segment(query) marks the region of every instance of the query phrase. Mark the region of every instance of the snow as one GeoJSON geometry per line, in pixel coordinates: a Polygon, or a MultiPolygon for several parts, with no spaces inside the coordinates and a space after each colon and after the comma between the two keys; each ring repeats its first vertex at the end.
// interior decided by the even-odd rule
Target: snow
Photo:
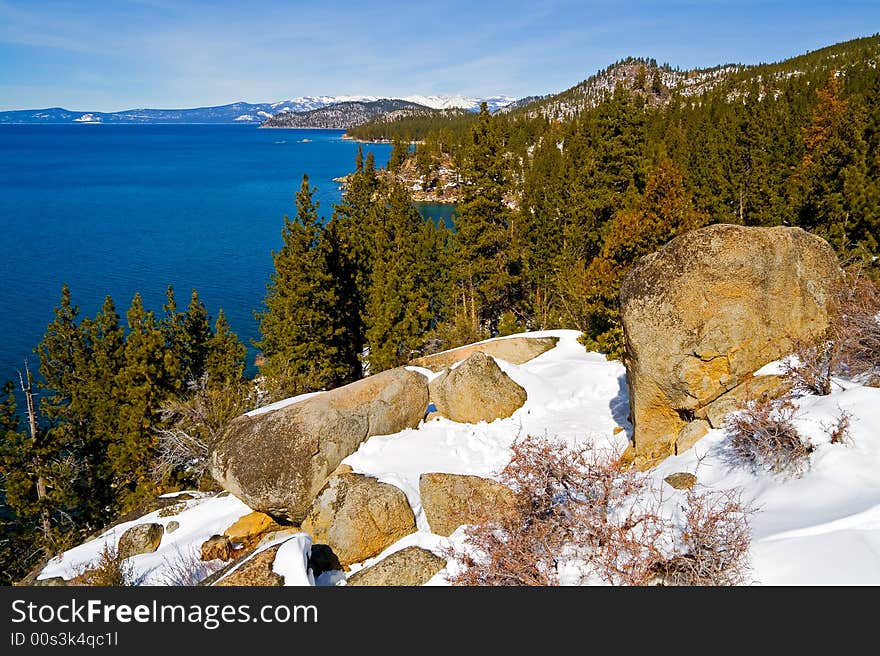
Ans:
{"type": "Polygon", "coordinates": [[[247,416],[252,417],[279,409],[318,395],[323,392],[312,392],[303,394],[278,401],[245,413],[247,416]]]}
{"type": "Polygon", "coordinates": [[[479,109],[481,101],[487,102],[489,109],[496,110],[515,102],[516,98],[504,95],[493,96],[485,98],[470,97],[457,94],[434,94],[432,95],[411,95],[399,97],[371,95],[303,96],[273,103],[269,106],[275,111],[308,111],[343,102],[372,102],[377,100],[394,98],[415,103],[435,109],[448,109],[457,108],[475,111],[479,109]]]}
{"type": "Polygon", "coordinates": [[[165,526],[172,521],[177,521],[181,526],[171,533],[165,533],[156,552],[131,557],[128,561],[132,566],[135,580],[141,585],[165,585],[169,569],[180,562],[184,564],[193,556],[198,561],[202,543],[213,535],[220,534],[241,517],[253,511],[242,502],[231,495],[224,496],[204,497],[197,492],[189,492],[198,498],[180,502],[186,505],[186,509],[176,515],[160,517],[161,509],[134,520],[122,523],[110,529],[94,539],[67,551],[50,561],[37,578],[42,579],[54,577],[73,578],[84,568],[98,561],[106,545],[117,548],[119,539],[126,530],[138,524],[157,523],[165,526]]]}
{"type": "Polygon", "coordinates": [[[311,536],[305,533],[301,533],[283,541],[277,552],[273,565],[273,571],[284,577],[285,586],[315,586],[315,581],[311,571],[307,565],[312,544],[311,536]]]}
{"type": "Polygon", "coordinates": [[[799,479],[784,479],[765,473],[756,473],[730,464],[724,456],[726,437],[723,430],[713,430],[689,451],[664,461],[652,472],[658,481],[674,472],[685,471],[697,474],[700,485],[715,489],[740,489],[747,504],[757,509],[751,519],[752,539],[751,557],[753,583],[770,585],[879,584],[880,580],[880,478],[876,474],[880,466],[880,390],[839,381],[834,392],[825,397],[805,396],[798,399],[794,423],[799,432],[817,447],[811,458],[811,468],[799,479]],[[852,413],[850,444],[831,444],[827,430],[836,420],[842,410],[852,413]]]}
{"type": "MultiPolygon", "coordinates": [[[[743,500],[756,510],[749,521],[752,531],[751,582],[768,585],[837,584],[880,584],[880,476],[880,389],[868,388],[837,379],[833,394],[824,397],[806,396],[798,399],[794,423],[801,434],[816,446],[810,469],[800,479],[785,479],[732,464],[726,454],[727,436],[723,430],[713,430],[691,450],[664,461],[651,472],[654,488],[663,491],[666,511],[674,515],[684,495],[662,482],[668,474],[684,471],[696,474],[702,489],[742,491],[743,500]],[[851,445],[831,444],[828,431],[842,410],[851,413],[851,445]]],[[[515,439],[527,435],[558,437],[571,444],[591,443],[607,449],[622,451],[632,426],[627,422],[628,400],[623,365],[595,353],[586,353],[577,340],[576,331],[548,331],[527,336],[560,336],[557,347],[520,366],[497,360],[499,366],[528,392],[528,400],[511,418],[463,425],[439,417],[394,435],[373,437],[362,445],[356,453],[343,460],[357,472],[372,475],[403,490],[414,509],[419,530],[364,564],[369,565],[405,546],[418,545],[438,553],[443,547],[463,541],[462,528],[446,539],[431,534],[419,502],[418,479],[423,472],[470,474],[496,478],[510,457],[509,447],[515,439]],[[627,429],[613,436],[615,425],[627,429]]],[[[759,369],[759,375],[780,374],[781,360],[759,369]]],[[[447,584],[442,571],[428,585],[447,584]]],[[[424,374],[437,376],[428,370],[417,369],[424,374]]]]}
{"type": "MultiPolygon", "coordinates": [[[[755,510],[749,519],[752,534],[750,583],[768,585],[880,584],[880,399],[880,390],[837,378],[830,396],[805,396],[795,399],[794,426],[815,448],[809,469],[799,478],[784,478],[738,465],[729,458],[728,437],[723,429],[712,430],[690,450],[665,460],[648,472],[655,490],[662,490],[665,512],[676,518],[684,496],[662,480],[674,472],[690,472],[697,476],[699,490],[739,491],[743,501],[755,510]],[[844,411],[850,415],[850,441],[832,445],[829,432],[844,411]]],[[[465,529],[460,528],[447,538],[431,533],[419,499],[419,476],[429,471],[497,478],[509,459],[513,442],[527,436],[553,437],[571,445],[593,445],[619,454],[626,448],[632,428],[627,419],[629,405],[624,366],[599,354],[586,352],[578,340],[578,331],[556,330],[499,337],[558,337],[556,347],[519,366],[496,358],[497,365],[528,392],[528,401],[509,418],[464,425],[438,416],[395,434],[372,437],[342,461],[358,473],[370,475],[402,489],[413,508],[418,530],[387,548],[382,554],[351,567],[351,574],[407,546],[420,546],[440,555],[451,546],[462,547],[465,529]]],[[[136,523],[180,521],[180,528],[164,537],[158,551],[130,559],[142,584],[160,584],[169,558],[196,548],[212,534],[220,533],[251,509],[233,497],[202,497],[184,502],[187,509],[175,517],[158,517],[158,511],[122,525],[50,562],[39,577],[72,577],[79,568],[98,558],[105,543],[116,544],[123,531],[136,523]]],[[[344,585],[345,574],[328,571],[315,578],[306,566],[311,540],[306,534],[287,535],[262,545],[260,549],[281,544],[273,569],[285,577],[287,585],[344,585]]],[[[299,402],[315,394],[305,394],[247,413],[251,416],[299,402]]],[[[561,573],[561,584],[578,582],[577,561],[561,573]]],[[[782,360],[760,368],[759,375],[780,374],[782,360]]],[[[422,367],[407,366],[430,380],[441,374],[422,367]]],[[[447,585],[445,569],[430,580],[427,585],[447,585]]]]}
{"type": "MultiPolygon", "coordinates": [[[[419,478],[422,473],[437,472],[496,477],[510,459],[510,446],[519,438],[529,436],[556,436],[572,444],[594,439],[621,451],[627,444],[625,432],[613,435],[616,426],[628,428],[624,371],[621,363],[607,360],[603,355],[586,352],[577,339],[578,331],[559,330],[528,333],[533,337],[559,337],[557,347],[520,366],[496,359],[502,370],[527,390],[528,400],[509,418],[475,424],[462,424],[440,417],[433,418],[418,427],[387,436],[375,436],[364,442],[356,452],[343,460],[357,473],[367,474],[398,487],[405,493],[413,509],[419,530],[428,532],[428,525],[419,501],[419,478]]],[[[410,366],[429,377],[440,375],[410,366]]]]}

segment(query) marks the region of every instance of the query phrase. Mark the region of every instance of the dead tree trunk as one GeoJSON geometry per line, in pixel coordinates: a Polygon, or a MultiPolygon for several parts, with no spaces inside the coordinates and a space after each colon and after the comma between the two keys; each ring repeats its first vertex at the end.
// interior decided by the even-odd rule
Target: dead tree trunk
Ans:
{"type": "MultiPolygon", "coordinates": [[[[35,471],[37,475],[36,487],[38,499],[41,506],[40,517],[40,524],[44,539],[43,550],[48,557],[52,555],[51,545],[52,541],[51,520],[49,509],[44,505],[44,501],[47,496],[47,483],[42,471],[43,467],[42,458],[36,454],[33,460],[35,471]]],[[[32,442],[36,445],[38,438],[34,400],[34,395],[31,382],[31,375],[29,369],[25,363],[26,379],[19,373],[21,389],[25,395],[28,418],[29,431],[32,442]]]]}

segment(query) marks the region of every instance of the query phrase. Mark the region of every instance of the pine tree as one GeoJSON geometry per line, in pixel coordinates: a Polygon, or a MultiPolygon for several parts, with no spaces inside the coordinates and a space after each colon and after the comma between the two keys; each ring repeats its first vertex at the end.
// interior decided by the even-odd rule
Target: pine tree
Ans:
{"type": "Polygon", "coordinates": [[[116,377],[116,384],[122,395],[117,438],[108,446],[108,456],[114,473],[114,484],[122,508],[129,509],[156,490],[149,478],[151,460],[157,442],[153,428],[157,425],[162,402],[169,396],[173,389],[165,364],[166,337],[153,312],[145,309],[140,295],[136,294],[127,313],[128,333],[123,352],[123,364],[116,377]]]}
{"type": "Polygon", "coordinates": [[[282,233],[283,245],[280,251],[273,252],[274,268],[264,301],[265,309],[257,314],[262,338],[256,345],[262,349],[265,358],[262,370],[273,395],[278,398],[333,387],[345,381],[350,369],[345,354],[339,354],[336,313],[338,299],[332,273],[328,269],[328,246],[322,242],[323,225],[318,215],[318,205],[313,200],[314,189],[309,186],[308,176],[304,176],[302,186],[296,197],[297,214],[293,220],[286,217],[282,233]]]}
{"type": "Polygon", "coordinates": [[[107,296],[100,310],[93,319],[83,319],[80,329],[89,345],[90,358],[81,376],[86,383],[79,392],[83,396],[82,404],[85,429],[80,451],[81,464],[84,470],[84,484],[77,493],[88,509],[88,516],[91,522],[102,522],[109,508],[114,508],[116,501],[112,486],[113,469],[108,457],[108,447],[117,439],[119,422],[124,396],[116,384],[116,378],[123,364],[125,337],[112,297],[107,296]]]}
{"type": "Polygon", "coordinates": [[[372,373],[398,366],[409,361],[411,354],[419,349],[441,310],[436,301],[442,292],[435,287],[438,250],[441,246],[434,221],[425,220],[413,206],[406,190],[401,185],[393,185],[389,192],[386,216],[382,230],[376,232],[374,238],[376,251],[366,306],[366,337],[369,348],[369,366],[372,373]]]}
{"type": "Polygon", "coordinates": [[[205,371],[209,384],[221,387],[233,385],[238,385],[242,383],[245,366],[246,347],[231,329],[223,311],[219,310],[212,334],[206,343],[205,371]]]}
{"type": "Polygon", "coordinates": [[[460,258],[457,264],[460,293],[472,307],[472,323],[485,327],[493,335],[503,310],[513,310],[523,295],[520,286],[521,264],[512,245],[517,239],[511,212],[504,200],[504,191],[508,181],[502,138],[484,101],[476,122],[472,127],[461,174],[466,181],[458,211],[455,239],[460,258]]]}
{"type": "Polygon", "coordinates": [[[30,569],[41,552],[36,543],[39,535],[36,516],[19,506],[24,516],[17,514],[8,500],[10,488],[14,504],[18,495],[23,495],[24,504],[31,505],[27,492],[31,487],[26,474],[28,465],[23,448],[27,442],[25,433],[21,428],[14,391],[14,385],[10,380],[2,388],[0,399],[0,585],[11,585],[18,580],[30,569]]]}
{"type": "Polygon", "coordinates": [[[188,381],[197,378],[205,371],[209,348],[209,342],[212,336],[208,311],[200,299],[197,291],[193,289],[191,293],[190,303],[184,316],[182,337],[183,371],[188,381]]]}
{"type": "Polygon", "coordinates": [[[387,166],[387,171],[394,173],[398,171],[408,157],[409,151],[409,145],[400,138],[394,138],[391,153],[387,166]]]}
{"type": "Polygon", "coordinates": [[[170,284],[166,290],[166,302],[163,306],[164,315],[161,320],[160,326],[164,335],[166,347],[164,355],[164,367],[176,392],[179,393],[183,391],[188,373],[185,350],[186,338],[185,315],[179,311],[172,286],[170,284]]]}
{"type": "Polygon", "coordinates": [[[582,272],[579,295],[583,302],[582,310],[584,314],[581,325],[587,347],[617,357],[622,353],[623,337],[619,319],[618,295],[623,278],[637,259],[658,249],[675,236],[705,225],[709,217],[694,210],[691,198],[685,188],[683,175],[670,160],[663,160],[648,176],[645,193],[637,208],[619,210],[612,219],[600,255],[592,260],[582,272]]]}
{"type": "Polygon", "coordinates": [[[805,154],[795,181],[802,200],[798,212],[797,221],[799,225],[818,234],[827,240],[842,254],[860,246],[871,252],[877,251],[877,211],[864,202],[868,169],[867,146],[864,140],[866,118],[858,105],[843,98],[840,76],[834,70],[826,86],[817,91],[818,101],[809,124],[803,131],[805,154]]]}

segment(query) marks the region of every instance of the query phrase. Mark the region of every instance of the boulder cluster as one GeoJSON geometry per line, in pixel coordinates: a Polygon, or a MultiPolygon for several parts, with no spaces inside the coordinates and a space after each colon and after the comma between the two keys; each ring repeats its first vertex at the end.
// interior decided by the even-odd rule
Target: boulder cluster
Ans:
{"type": "MultiPolygon", "coordinates": [[[[755,228],[715,224],[675,238],[661,250],[638,261],[622,283],[620,297],[632,431],[630,457],[643,469],[688,449],[749,399],[778,396],[788,389],[780,376],[755,374],[761,367],[792,352],[797,343],[821,336],[829,325],[834,290],[843,275],[835,255],[826,241],[797,228],[755,228]]],[[[255,515],[204,543],[203,558],[230,559],[239,545],[293,530],[307,532],[313,540],[309,564],[313,572],[345,569],[374,557],[418,529],[411,503],[400,488],[352,471],[342,462],[372,436],[398,433],[436,415],[465,424],[511,417],[527,400],[527,391],[508,376],[498,361],[521,364],[555,347],[556,338],[520,337],[485,342],[414,360],[413,365],[382,372],[347,386],[235,419],[212,449],[212,474],[221,485],[256,511],[255,515]],[[276,522],[296,526],[284,530],[276,522]]],[[[419,502],[432,532],[446,537],[461,525],[489,521],[518,501],[513,491],[494,480],[442,472],[423,473],[419,482],[419,502]]],[[[445,567],[445,560],[419,547],[406,547],[349,577],[348,585],[419,585],[445,567]]],[[[263,549],[245,566],[238,567],[225,584],[283,584],[271,566],[271,549],[263,549]]],[[[149,549],[156,535],[145,528],[125,542],[126,550],[149,549]]],[[[694,476],[685,472],[666,478],[670,485],[683,490],[695,484],[694,476]]]]}
{"type": "MultiPolygon", "coordinates": [[[[280,522],[312,536],[313,544],[310,565],[313,572],[342,569],[376,556],[402,538],[417,531],[415,514],[405,494],[397,487],[355,472],[341,462],[372,436],[392,434],[418,425],[428,417],[441,416],[456,422],[475,423],[509,417],[527,402],[527,392],[504,372],[495,357],[515,364],[525,362],[556,346],[557,338],[508,338],[465,347],[419,359],[410,366],[382,372],[346,386],[295,401],[264,412],[253,412],[235,419],[214,446],[211,455],[213,478],[256,511],[202,545],[202,559],[234,560],[242,544],[280,535],[280,522]],[[440,373],[429,381],[428,373],[440,373]]],[[[421,505],[433,533],[449,536],[459,525],[488,520],[507,504],[513,503],[513,491],[490,479],[439,472],[423,474],[420,481],[421,505]]],[[[373,567],[352,574],[350,585],[414,585],[423,583],[446,565],[444,560],[424,549],[409,547],[394,553],[373,567]]],[[[272,556],[266,548],[222,580],[224,585],[251,584],[280,585],[278,575],[265,566],[272,556]]]]}

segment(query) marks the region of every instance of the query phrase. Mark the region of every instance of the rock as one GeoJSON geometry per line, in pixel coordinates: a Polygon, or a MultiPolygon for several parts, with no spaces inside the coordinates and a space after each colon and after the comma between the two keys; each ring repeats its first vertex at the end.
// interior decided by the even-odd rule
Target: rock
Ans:
{"type": "Polygon", "coordinates": [[[334,552],[328,545],[322,544],[313,544],[311,548],[308,564],[316,578],[321,574],[325,572],[342,570],[343,566],[334,552]]]}
{"type": "Polygon", "coordinates": [[[234,549],[232,543],[228,537],[224,535],[213,535],[201,545],[201,561],[220,560],[226,561],[231,560],[234,556],[234,549]]]}
{"type": "Polygon", "coordinates": [[[165,525],[165,533],[171,533],[177,530],[180,525],[178,521],[174,520],[169,522],[165,525]]]}
{"type": "Polygon", "coordinates": [[[674,488],[680,490],[684,490],[692,488],[697,482],[697,477],[691,473],[683,472],[677,472],[664,478],[664,481],[674,488]]]}
{"type": "Polygon", "coordinates": [[[263,513],[254,511],[240,518],[232,525],[224,531],[224,535],[233,543],[242,543],[247,545],[257,540],[270,531],[280,530],[282,527],[277,524],[271,517],[263,513]]]}
{"type": "Polygon", "coordinates": [[[824,240],[795,227],[758,228],[727,225],[713,225],[681,235],[658,251],[638,261],[622,283],[620,294],[621,315],[625,339],[625,354],[637,464],[645,468],[674,453],[676,439],[685,425],[699,417],[708,405],[743,382],[760,367],[792,352],[795,340],[811,340],[827,329],[833,288],[843,275],[833,250],[824,240]]]}
{"type": "Polygon", "coordinates": [[[303,532],[301,528],[297,526],[291,526],[291,527],[269,532],[262,536],[255,546],[255,549],[263,546],[281,537],[290,537],[303,532]]]}
{"type": "Polygon", "coordinates": [[[456,422],[474,423],[508,417],[521,407],[528,397],[526,391],[503,372],[494,360],[481,352],[475,352],[457,367],[446,372],[429,383],[430,400],[434,405],[438,414],[456,422]]]}
{"type": "Polygon", "coordinates": [[[300,523],[308,511],[313,498],[322,487],[328,475],[369,436],[395,433],[418,425],[424,416],[428,403],[427,381],[421,374],[401,367],[369,376],[362,380],[274,410],[253,416],[244,415],[233,420],[211,451],[211,472],[217,482],[253,509],[293,523],[300,523]]]}
{"type": "Polygon", "coordinates": [[[418,586],[423,585],[446,566],[446,560],[437,556],[430,551],[413,546],[398,551],[388,556],[376,564],[361,570],[349,577],[346,582],[346,586],[418,586]]]}
{"type": "Polygon", "coordinates": [[[214,583],[215,586],[266,586],[279,587],[284,585],[284,577],[274,572],[273,567],[276,555],[281,545],[277,545],[266,549],[247,559],[232,572],[214,583]]]}
{"type": "Polygon", "coordinates": [[[479,352],[519,365],[529,361],[555,347],[558,342],[558,337],[543,337],[537,338],[515,337],[494,340],[462,347],[412,360],[410,364],[430,369],[437,372],[449,367],[457,362],[464,360],[474,353],[479,352]]]}
{"type": "Polygon", "coordinates": [[[425,473],[420,476],[419,484],[422,507],[432,532],[439,535],[448,536],[457,528],[464,524],[477,524],[497,519],[506,511],[513,508],[516,503],[516,495],[511,489],[493,480],[475,476],[440,473],[425,473]]]}
{"type": "Polygon", "coordinates": [[[158,515],[159,517],[163,518],[180,514],[188,509],[188,505],[184,502],[177,502],[163,507],[159,510],[158,515]]]}
{"type": "Polygon", "coordinates": [[[158,548],[161,542],[165,530],[163,525],[154,523],[145,523],[136,525],[126,530],[120,537],[117,552],[120,559],[128,558],[136,555],[155,552],[158,548]]]}
{"type": "Polygon", "coordinates": [[[675,454],[677,455],[686,451],[692,447],[703,437],[707,434],[710,429],[710,425],[708,421],[700,419],[696,419],[683,427],[677,436],[675,442],[675,454]]]}
{"type": "Polygon", "coordinates": [[[398,487],[380,482],[374,478],[358,474],[342,474],[331,479],[326,486],[317,496],[301,528],[312,535],[314,544],[327,544],[336,555],[343,566],[356,563],[377,555],[393,543],[416,530],[414,515],[405,495],[398,487]]]}
{"type": "Polygon", "coordinates": [[[783,377],[778,375],[751,376],[735,388],[722,395],[696,413],[698,417],[707,419],[712,428],[722,428],[728,413],[741,409],[750,401],[758,401],[778,398],[790,391],[791,383],[783,377]]]}
{"type": "Polygon", "coordinates": [[[58,576],[56,577],[51,577],[44,579],[38,579],[33,582],[32,586],[43,587],[50,587],[67,586],[68,582],[62,577],[58,576]]]}

